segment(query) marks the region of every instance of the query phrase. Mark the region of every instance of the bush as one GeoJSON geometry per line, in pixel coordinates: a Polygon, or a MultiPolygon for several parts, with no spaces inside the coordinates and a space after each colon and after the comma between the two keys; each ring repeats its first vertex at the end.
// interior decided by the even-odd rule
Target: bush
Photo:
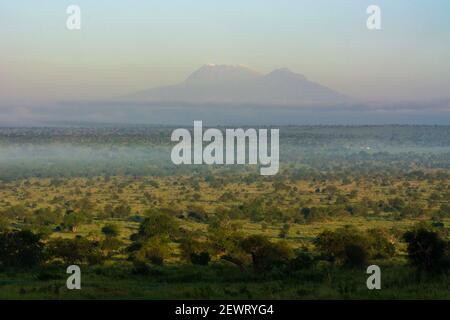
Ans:
{"type": "Polygon", "coordinates": [[[248,254],[251,254],[253,266],[257,271],[266,271],[276,267],[280,267],[288,264],[288,263],[294,256],[292,249],[288,246],[286,242],[271,243],[266,237],[259,235],[254,235],[246,238],[241,242],[242,249],[248,254]]]}
{"type": "Polygon", "coordinates": [[[87,215],[81,212],[69,212],[64,215],[62,226],[67,230],[69,230],[72,232],[76,232],[79,225],[86,223],[89,220],[87,215]]]}
{"type": "Polygon", "coordinates": [[[102,263],[105,259],[101,253],[100,248],[98,243],[81,237],[77,237],[73,239],[65,239],[59,238],[49,241],[47,245],[47,251],[49,258],[58,259],[67,264],[89,264],[93,265],[102,263]]]}
{"type": "Polygon", "coordinates": [[[193,254],[197,254],[204,251],[206,252],[206,246],[204,242],[201,242],[188,235],[188,236],[184,237],[180,242],[180,248],[181,256],[184,260],[192,262],[192,256],[193,254]]]}
{"type": "Polygon", "coordinates": [[[201,265],[208,265],[211,259],[209,253],[204,251],[198,254],[196,253],[192,253],[190,259],[192,263],[192,264],[201,265]]]}
{"type": "Polygon", "coordinates": [[[420,272],[423,271],[429,273],[439,272],[445,268],[446,254],[448,243],[444,240],[435,232],[423,227],[404,233],[404,239],[408,245],[407,250],[410,263],[417,268],[420,272]]]}
{"type": "MultiPolygon", "coordinates": [[[[102,212],[99,212],[97,216],[102,219],[111,217],[112,218],[117,218],[124,219],[128,217],[132,214],[131,209],[131,207],[124,202],[121,202],[121,203],[117,205],[114,208],[111,204],[107,204],[104,208],[102,212]]],[[[117,194],[112,197],[117,198],[117,194]]]]}
{"type": "Polygon", "coordinates": [[[345,247],[345,263],[347,266],[354,267],[362,267],[366,265],[367,263],[367,255],[368,257],[367,251],[365,248],[359,245],[355,244],[350,244],[346,246],[345,247]]]}
{"type": "Polygon", "coordinates": [[[328,218],[328,214],[326,210],[326,209],[319,207],[314,207],[310,208],[306,207],[301,209],[301,215],[302,213],[304,219],[307,223],[323,221],[327,219],[328,218]]]}
{"type": "Polygon", "coordinates": [[[167,256],[169,252],[169,248],[167,243],[163,239],[156,237],[144,241],[133,245],[135,250],[131,256],[132,260],[135,261],[145,263],[149,262],[156,265],[163,265],[164,261],[167,256]]]}
{"type": "Polygon", "coordinates": [[[151,266],[146,263],[142,261],[134,260],[133,263],[133,267],[132,272],[133,274],[144,275],[150,275],[151,271],[151,266]]]}
{"type": "Polygon", "coordinates": [[[43,281],[56,280],[63,279],[65,274],[65,270],[61,266],[50,265],[40,268],[40,269],[36,276],[36,279],[43,281]]]}
{"type": "Polygon", "coordinates": [[[337,231],[325,231],[318,235],[314,241],[315,246],[318,250],[326,259],[339,264],[348,265],[355,265],[358,259],[358,255],[361,257],[366,256],[369,249],[369,238],[353,227],[345,227],[335,230],[337,231]],[[354,248],[358,245],[359,249],[354,248]],[[360,252],[364,250],[364,253],[360,252]]]}
{"type": "Polygon", "coordinates": [[[120,231],[118,226],[114,224],[108,224],[104,226],[101,231],[102,231],[103,234],[110,237],[116,237],[118,236],[120,231]]]}
{"type": "Polygon", "coordinates": [[[291,270],[296,270],[309,269],[314,266],[314,259],[312,255],[308,251],[302,250],[298,250],[295,255],[295,258],[291,260],[289,264],[291,270]]]}
{"type": "Polygon", "coordinates": [[[382,229],[372,229],[364,233],[352,227],[348,226],[334,231],[325,231],[318,235],[314,242],[317,249],[324,258],[338,264],[350,266],[361,266],[367,263],[368,259],[391,258],[395,253],[395,247],[393,243],[389,238],[388,232],[382,229]]]}
{"type": "Polygon", "coordinates": [[[4,232],[7,231],[10,223],[7,217],[1,215],[3,213],[0,213],[0,228],[0,232],[4,232]]]}
{"type": "Polygon", "coordinates": [[[120,247],[124,244],[118,238],[110,237],[112,236],[107,236],[101,243],[100,248],[101,246],[101,250],[107,253],[112,253],[120,249],[120,247]]]}
{"type": "Polygon", "coordinates": [[[393,243],[389,238],[388,232],[382,229],[371,229],[367,231],[369,243],[369,254],[370,258],[376,258],[374,259],[385,258],[391,258],[395,253],[395,247],[393,243]]]}
{"type": "Polygon", "coordinates": [[[140,225],[138,233],[138,238],[143,239],[148,239],[155,236],[170,237],[178,233],[178,224],[176,220],[172,217],[167,214],[163,213],[155,212],[149,212],[147,217],[145,219],[140,225]]]}
{"type": "Polygon", "coordinates": [[[289,234],[290,226],[288,223],[285,223],[281,229],[279,235],[280,238],[287,238],[289,234]]]}
{"type": "Polygon", "coordinates": [[[40,236],[30,231],[8,231],[0,234],[0,265],[8,267],[22,268],[31,267],[38,265],[43,261],[43,244],[41,241],[40,236]]]}

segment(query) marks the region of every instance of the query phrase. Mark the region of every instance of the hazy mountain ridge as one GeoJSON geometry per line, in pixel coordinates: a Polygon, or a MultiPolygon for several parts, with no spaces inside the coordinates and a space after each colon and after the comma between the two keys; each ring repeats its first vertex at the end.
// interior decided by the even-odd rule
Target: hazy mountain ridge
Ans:
{"type": "Polygon", "coordinates": [[[180,84],[155,88],[142,91],[123,97],[123,100],[139,102],[190,103],[203,103],[255,104],[270,105],[285,105],[300,106],[305,104],[318,103],[332,104],[351,101],[348,97],[322,85],[309,81],[305,76],[293,72],[286,68],[278,69],[266,74],[262,74],[247,67],[239,65],[234,66],[228,65],[216,65],[208,64],[195,71],[184,81],[180,84]]]}

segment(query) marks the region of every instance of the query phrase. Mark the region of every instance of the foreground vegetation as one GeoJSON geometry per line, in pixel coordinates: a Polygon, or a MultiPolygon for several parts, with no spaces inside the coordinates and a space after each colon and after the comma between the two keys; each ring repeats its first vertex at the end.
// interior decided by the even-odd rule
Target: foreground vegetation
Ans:
{"type": "Polygon", "coordinates": [[[165,139],[168,129],[57,129],[58,137],[49,129],[4,129],[0,130],[0,151],[0,178],[0,298],[16,299],[71,298],[232,299],[326,299],[399,299],[450,299],[450,262],[449,241],[450,219],[450,141],[440,135],[448,133],[448,127],[405,127],[380,128],[286,127],[282,139],[282,165],[280,173],[273,177],[260,177],[256,167],[219,167],[197,166],[176,169],[167,164],[165,139]],[[66,289],[66,266],[80,264],[82,272],[82,290],[66,289]],[[366,268],[372,264],[380,265],[382,272],[382,290],[368,290],[366,268]],[[57,151],[82,150],[81,158],[73,159],[57,151]],[[150,153],[141,148],[145,143],[154,148],[150,153]],[[37,156],[22,157],[31,149],[37,156]]]}

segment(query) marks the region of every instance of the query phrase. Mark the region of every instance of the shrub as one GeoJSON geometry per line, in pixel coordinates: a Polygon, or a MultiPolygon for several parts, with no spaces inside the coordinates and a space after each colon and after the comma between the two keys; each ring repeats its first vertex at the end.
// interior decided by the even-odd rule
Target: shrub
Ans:
{"type": "Polygon", "coordinates": [[[168,244],[162,239],[157,237],[153,237],[153,238],[146,240],[138,245],[135,244],[135,250],[132,254],[131,257],[133,261],[142,262],[144,263],[149,262],[156,265],[163,265],[166,258],[168,256],[169,250],[168,244]]]}
{"type": "Polygon", "coordinates": [[[392,240],[390,241],[388,232],[382,229],[371,229],[367,231],[369,243],[369,256],[376,259],[383,258],[391,258],[395,253],[395,247],[392,240]]]}
{"type": "Polygon", "coordinates": [[[43,259],[43,244],[41,241],[40,236],[30,231],[9,231],[0,234],[0,265],[10,267],[22,268],[23,267],[32,267],[41,263],[43,259]]]}
{"type": "Polygon", "coordinates": [[[319,252],[328,260],[339,264],[351,266],[361,266],[366,263],[368,259],[391,258],[395,253],[395,247],[389,236],[388,232],[382,229],[372,229],[364,233],[352,227],[346,227],[331,231],[325,231],[318,235],[314,242],[319,252]]]}
{"type": "Polygon", "coordinates": [[[187,217],[192,220],[203,223],[207,223],[208,221],[208,215],[205,213],[201,211],[197,212],[198,211],[190,211],[187,213],[187,217]]]}
{"type": "Polygon", "coordinates": [[[435,232],[423,227],[404,233],[404,239],[408,245],[407,250],[409,259],[412,265],[416,267],[420,271],[431,273],[440,271],[444,268],[445,262],[445,257],[448,244],[435,232]]]}
{"type": "Polygon", "coordinates": [[[192,263],[192,255],[204,251],[205,247],[204,243],[194,239],[190,236],[187,236],[181,240],[180,245],[180,249],[182,258],[187,261],[191,261],[192,263]]]}
{"type": "Polygon", "coordinates": [[[289,264],[291,269],[291,270],[295,270],[308,269],[314,266],[314,259],[312,255],[308,251],[302,250],[298,250],[295,254],[295,258],[291,260],[289,264]]]}
{"type": "Polygon", "coordinates": [[[368,237],[366,236],[356,229],[352,227],[346,227],[335,230],[337,231],[325,231],[318,235],[314,241],[315,246],[318,250],[326,259],[339,264],[350,265],[355,265],[358,259],[364,256],[367,257],[369,248],[370,247],[368,237]],[[356,250],[356,246],[360,248],[356,250]]]}
{"type": "Polygon", "coordinates": [[[348,244],[350,245],[345,246],[345,263],[347,266],[354,267],[362,267],[366,265],[367,263],[367,258],[368,254],[366,249],[360,245],[354,244],[348,244]]]}
{"type": "Polygon", "coordinates": [[[107,236],[101,243],[101,250],[107,253],[112,253],[116,251],[121,247],[123,243],[118,238],[110,237],[112,236],[107,236]]]}
{"type": "Polygon", "coordinates": [[[201,265],[208,265],[211,259],[209,253],[204,251],[198,254],[196,253],[192,253],[190,259],[192,263],[192,264],[201,265]]]}
{"type": "Polygon", "coordinates": [[[389,205],[394,209],[399,211],[405,206],[405,202],[402,198],[396,197],[388,200],[389,205]]]}
{"type": "Polygon", "coordinates": [[[1,212],[0,215],[0,232],[4,232],[8,230],[9,224],[8,218],[4,216],[1,215],[1,212]]]}
{"type": "Polygon", "coordinates": [[[288,223],[285,223],[281,229],[279,235],[280,238],[287,238],[289,234],[290,226],[288,223]]]}
{"type": "Polygon", "coordinates": [[[143,261],[135,260],[133,262],[133,267],[132,271],[134,274],[145,275],[149,275],[151,271],[150,270],[150,266],[144,262],[143,261]]]}
{"type": "Polygon", "coordinates": [[[253,267],[259,271],[264,271],[269,270],[275,267],[279,267],[287,264],[294,256],[292,249],[288,246],[286,242],[271,243],[266,237],[259,235],[253,235],[242,240],[241,245],[244,251],[252,256],[253,267]]]}
{"type": "Polygon", "coordinates": [[[116,218],[126,218],[130,216],[131,214],[131,207],[125,203],[122,203],[114,207],[110,213],[111,217],[116,218]]]}
{"type": "Polygon", "coordinates": [[[141,239],[148,239],[152,237],[158,236],[169,237],[175,235],[178,231],[178,225],[176,220],[172,217],[167,214],[155,212],[150,212],[143,222],[140,225],[138,233],[138,237],[141,239]]]}
{"type": "Polygon", "coordinates": [[[70,212],[65,214],[63,220],[63,224],[64,228],[71,231],[72,232],[76,232],[79,225],[80,225],[87,222],[88,218],[84,213],[80,212],[70,212]]]}
{"type": "Polygon", "coordinates": [[[303,215],[304,219],[307,223],[315,222],[316,221],[323,221],[327,219],[328,215],[326,209],[319,207],[313,207],[311,208],[305,207],[301,209],[301,214],[303,215]]]}
{"type": "Polygon", "coordinates": [[[118,236],[120,231],[118,226],[114,224],[108,224],[104,226],[101,231],[102,231],[103,234],[110,237],[116,237],[118,236]]]}
{"type": "Polygon", "coordinates": [[[49,258],[58,259],[62,260],[66,264],[89,264],[93,265],[102,263],[105,259],[101,253],[100,248],[98,243],[81,237],[77,237],[73,239],[65,239],[59,238],[49,241],[47,245],[47,251],[49,258]]]}

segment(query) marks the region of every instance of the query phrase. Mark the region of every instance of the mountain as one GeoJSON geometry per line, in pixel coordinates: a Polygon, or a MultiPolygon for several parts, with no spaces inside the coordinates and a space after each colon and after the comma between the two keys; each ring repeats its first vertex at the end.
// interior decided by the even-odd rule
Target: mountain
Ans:
{"type": "Polygon", "coordinates": [[[129,101],[158,103],[225,104],[290,105],[297,106],[316,103],[325,104],[336,103],[348,101],[347,97],[329,88],[310,81],[302,75],[293,72],[286,68],[275,70],[268,74],[262,74],[244,66],[220,65],[208,64],[195,71],[184,81],[180,84],[155,88],[142,91],[129,95],[122,99],[129,101]]]}
{"type": "Polygon", "coordinates": [[[253,80],[261,76],[261,74],[245,66],[239,65],[221,65],[209,64],[203,66],[199,69],[192,73],[184,82],[194,85],[206,85],[216,83],[222,83],[220,84],[253,80]]]}

